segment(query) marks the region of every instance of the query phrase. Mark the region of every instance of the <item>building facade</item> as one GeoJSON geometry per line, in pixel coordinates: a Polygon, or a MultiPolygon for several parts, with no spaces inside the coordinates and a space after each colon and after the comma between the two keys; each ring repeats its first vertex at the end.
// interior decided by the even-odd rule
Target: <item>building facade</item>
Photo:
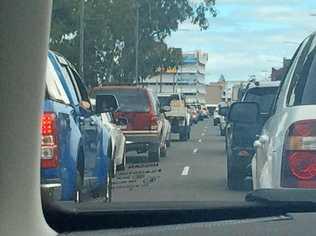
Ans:
{"type": "Polygon", "coordinates": [[[178,69],[171,69],[166,71],[162,73],[158,73],[148,78],[144,82],[144,86],[150,88],[153,92],[157,94],[162,93],[171,93],[180,92],[186,95],[187,99],[189,103],[193,102],[206,103],[206,96],[205,73],[205,67],[208,60],[208,54],[204,52],[200,51],[196,51],[192,52],[184,52],[182,56],[183,59],[181,65],[178,66],[178,69]]]}

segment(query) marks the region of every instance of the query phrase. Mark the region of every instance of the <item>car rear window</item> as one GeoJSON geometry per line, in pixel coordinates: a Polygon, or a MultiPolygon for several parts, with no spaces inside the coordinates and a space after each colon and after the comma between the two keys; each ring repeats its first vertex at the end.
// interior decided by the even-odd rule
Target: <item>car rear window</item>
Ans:
{"type": "Polygon", "coordinates": [[[169,96],[159,96],[158,98],[160,105],[160,106],[164,107],[162,106],[170,106],[170,102],[174,100],[179,100],[179,99],[178,95],[171,95],[169,96]]]}
{"type": "Polygon", "coordinates": [[[292,81],[288,105],[316,105],[316,95],[315,91],[316,87],[316,47],[314,44],[314,48],[308,54],[307,52],[304,58],[303,57],[304,62],[301,67],[297,69],[293,80],[292,81]]]}
{"type": "Polygon", "coordinates": [[[106,92],[101,92],[104,94],[109,94],[113,95],[117,98],[119,106],[119,112],[148,112],[149,110],[149,105],[148,96],[147,96],[145,91],[144,90],[132,89],[116,89],[118,90],[112,89],[114,90],[106,90],[106,92]]]}
{"type": "Polygon", "coordinates": [[[275,98],[278,88],[279,87],[265,87],[263,88],[253,88],[248,90],[246,94],[245,99],[244,101],[249,102],[255,102],[259,104],[261,113],[269,113],[270,110],[275,98]]]}

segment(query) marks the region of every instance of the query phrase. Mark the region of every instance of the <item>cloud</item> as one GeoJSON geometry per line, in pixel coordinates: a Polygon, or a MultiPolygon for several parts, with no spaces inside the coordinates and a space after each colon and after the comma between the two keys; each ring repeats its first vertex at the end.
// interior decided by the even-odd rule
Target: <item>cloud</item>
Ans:
{"type": "Polygon", "coordinates": [[[208,52],[210,59],[206,67],[207,80],[217,80],[221,74],[227,75],[227,79],[238,80],[247,78],[249,74],[256,74],[260,77],[264,76],[263,71],[270,71],[272,67],[277,67],[281,66],[283,57],[291,57],[299,43],[309,34],[316,30],[315,22],[316,17],[311,17],[309,13],[316,12],[316,5],[315,0],[236,0],[217,0],[216,6],[220,14],[215,18],[210,17],[210,26],[208,30],[202,32],[196,27],[187,22],[180,26],[181,31],[174,33],[167,39],[168,44],[173,46],[182,47],[184,51],[198,49],[208,52]]]}

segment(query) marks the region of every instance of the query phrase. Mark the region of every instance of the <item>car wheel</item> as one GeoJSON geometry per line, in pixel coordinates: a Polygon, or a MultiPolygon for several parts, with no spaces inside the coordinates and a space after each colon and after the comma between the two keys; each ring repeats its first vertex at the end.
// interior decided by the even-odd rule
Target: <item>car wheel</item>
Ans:
{"type": "Polygon", "coordinates": [[[82,202],[82,191],[84,184],[84,172],[85,168],[84,163],[84,157],[82,148],[81,147],[78,153],[77,166],[76,170],[75,187],[74,198],[75,202],[79,203],[82,202]]]}
{"type": "Polygon", "coordinates": [[[83,181],[83,174],[80,173],[78,169],[76,172],[76,182],[74,198],[75,202],[78,203],[82,202],[82,197],[83,181]]]}
{"type": "Polygon", "coordinates": [[[227,156],[227,185],[230,190],[238,190],[242,189],[243,185],[243,180],[242,175],[238,172],[239,171],[234,169],[229,156],[227,156]]]}
{"type": "Polygon", "coordinates": [[[181,131],[179,137],[181,142],[182,141],[187,141],[188,139],[188,128],[186,127],[185,129],[181,131]]]}
{"type": "Polygon", "coordinates": [[[111,202],[112,200],[112,184],[113,174],[112,176],[113,171],[112,168],[113,168],[112,164],[112,160],[109,159],[108,164],[108,168],[109,166],[107,173],[106,179],[105,194],[105,202],[111,202]]]}
{"type": "Polygon", "coordinates": [[[225,136],[225,129],[220,128],[220,136],[225,136]]]}
{"type": "Polygon", "coordinates": [[[169,138],[167,141],[166,139],[166,146],[169,147],[171,146],[171,142],[169,138]]]}
{"type": "Polygon", "coordinates": [[[189,140],[191,136],[191,128],[188,128],[187,131],[187,140],[189,140]]]}
{"type": "Polygon", "coordinates": [[[160,156],[162,157],[166,157],[167,155],[167,146],[165,143],[162,148],[160,150],[160,156]]]}
{"type": "Polygon", "coordinates": [[[114,177],[115,177],[117,169],[117,167],[115,163],[115,160],[111,160],[111,176],[114,177]]]}
{"type": "Polygon", "coordinates": [[[160,156],[160,145],[158,144],[151,144],[151,145],[148,152],[148,161],[151,162],[159,162],[160,156]]]}
{"type": "Polygon", "coordinates": [[[126,167],[126,154],[124,154],[123,159],[123,163],[121,165],[117,166],[117,171],[124,171],[126,167]]]}

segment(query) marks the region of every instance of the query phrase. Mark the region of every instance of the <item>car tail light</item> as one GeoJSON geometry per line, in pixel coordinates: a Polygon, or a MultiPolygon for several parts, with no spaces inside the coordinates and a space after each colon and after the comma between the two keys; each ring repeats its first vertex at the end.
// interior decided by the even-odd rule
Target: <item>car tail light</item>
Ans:
{"type": "Polygon", "coordinates": [[[316,188],[316,124],[316,120],[302,120],[304,121],[299,121],[291,125],[287,133],[284,149],[282,163],[282,186],[289,187],[316,188]]]}
{"type": "Polygon", "coordinates": [[[157,115],[152,112],[150,112],[149,115],[149,124],[150,130],[157,130],[158,128],[158,119],[157,115]]]}
{"type": "Polygon", "coordinates": [[[42,115],[41,124],[41,167],[44,168],[54,168],[58,167],[58,153],[57,136],[56,117],[55,113],[46,112],[42,115]]]}

